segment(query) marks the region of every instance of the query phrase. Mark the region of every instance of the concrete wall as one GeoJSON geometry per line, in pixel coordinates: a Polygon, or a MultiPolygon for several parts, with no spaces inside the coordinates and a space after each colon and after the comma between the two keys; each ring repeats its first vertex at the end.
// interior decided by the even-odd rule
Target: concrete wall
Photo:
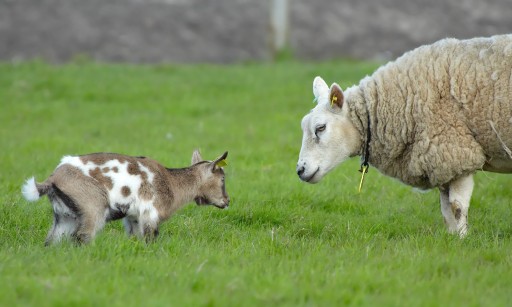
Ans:
{"type": "Polygon", "coordinates": [[[266,1],[220,0],[9,0],[0,0],[0,59],[23,59],[39,57],[55,62],[66,61],[78,55],[86,55],[101,61],[148,63],[155,62],[233,62],[254,59],[259,60],[268,58],[268,6],[266,1]]]}
{"type": "Polygon", "coordinates": [[[291,16],[293,29],[290,33],[290,44],[298,57],[315,59],[347,56],[355,58],[386,59],[393,58],[412,48],[426,43],[430,43],[445,37],[467,38],[507,33],[512,33],[512,0],[506,0],[351,0],[337,1],[333,0],[297,0],[291,7],[291,16]]]}
{"type": "MultiPolygon", "coordinates": [[[[100,61],[147,63],[170,62],[204,62],[227,63],[251,60],[270,60],[274,56],[272,39],[275,33],[271,26],[270,13],[273,0],[0,0],[0,61],[40,58],[53,62],[62,62],[84,55],[100,61]]],[[[332,0],[289,0],[289,14],[288,45],[297,57],[307,59],[326,59],[336,57],[346,57],[370,59],[385,59],[392,58],[412,48],[447,36],[464,38],[476,36],[486,36],[501,33],[512,33],[512,0],[332,0]]]]}

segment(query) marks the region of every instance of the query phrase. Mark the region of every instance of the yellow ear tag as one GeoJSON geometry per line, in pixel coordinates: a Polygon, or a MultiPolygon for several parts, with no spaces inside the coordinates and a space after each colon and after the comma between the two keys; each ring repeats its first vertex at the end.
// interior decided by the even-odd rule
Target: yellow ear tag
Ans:
{"type": "Polygon", "coordinates": [[[226,160],[223,159],[223,160],[218,161],[216,164],[216,166],[221,167],[227,166],[227,164],[226,160]]]}
{"type": "Polygon", "coordinates": [[[338,99],[337,96],[333,95],[333,96],[331,100],[331,106],[332,108],[334,104],[337,100],[338,99]]]}
{"type": "Polygon", "coordinates": [[[368,167],[366,164],[365,166],[361,166],[361,172],[362,174],[359,186],[358,192],[361,193],[362,188],[365,176],[365,175],[368,171],[368,167]]]}

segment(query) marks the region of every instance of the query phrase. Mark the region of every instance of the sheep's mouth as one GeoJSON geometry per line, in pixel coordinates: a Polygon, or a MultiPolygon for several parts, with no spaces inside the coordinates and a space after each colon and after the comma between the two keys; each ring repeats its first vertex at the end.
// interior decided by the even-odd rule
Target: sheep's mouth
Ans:
{"type": "Polygon", "coordinates": [[[314,181],[312,181],[315,176],[318,172],[320,168],[318,167],[316,171],[310,176],[306,178],[301,177],[302,180],[309,183],[314,183],[314,181]]]}

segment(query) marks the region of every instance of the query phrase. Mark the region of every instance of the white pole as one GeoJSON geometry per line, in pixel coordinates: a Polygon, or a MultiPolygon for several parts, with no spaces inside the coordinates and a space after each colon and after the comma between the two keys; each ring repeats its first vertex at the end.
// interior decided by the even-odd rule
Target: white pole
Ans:
{"type": "Polygon", "coordinates": [[[272,0],[271,11],[271,26],[273,37],[273,51],[276,52],[280,51],[286,47],[288,34],[288,0],[272,0]]]}

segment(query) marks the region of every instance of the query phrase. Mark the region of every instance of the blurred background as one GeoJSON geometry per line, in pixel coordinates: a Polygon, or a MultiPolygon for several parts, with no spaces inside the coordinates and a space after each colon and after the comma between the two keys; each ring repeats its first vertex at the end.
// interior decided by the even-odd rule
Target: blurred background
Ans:
{"type": "Polygon", "coordinates": [[[338,58],[385,60],[391,59],[410,49],[446,37],[466,38],[512,32],[512,0],[331,0],[98,0],[0,0],[0,61],[18,61],[37,58],[57,63],[83,58],[106,62],[152,63],[232,63],[250,61],[271,61],[284,55],[306,60],[320,60],[338,58]]]}

